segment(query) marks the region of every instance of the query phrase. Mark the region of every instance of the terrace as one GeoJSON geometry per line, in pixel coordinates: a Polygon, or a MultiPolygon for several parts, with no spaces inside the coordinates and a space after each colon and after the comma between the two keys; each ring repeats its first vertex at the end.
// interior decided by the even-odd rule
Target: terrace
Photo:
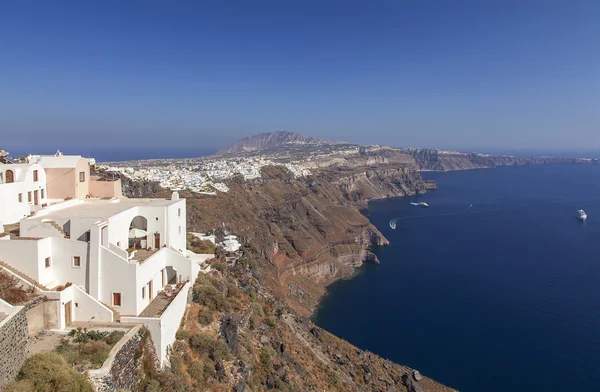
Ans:
{"type": "Polygon", "coordinates": [[[157,318],[161,316],[181,290],[185,283],[173,284],[166,285],[163,291],[159,292],[157,295],[144,310],[140,313],[138,317],[142,317],[157,318]]]}

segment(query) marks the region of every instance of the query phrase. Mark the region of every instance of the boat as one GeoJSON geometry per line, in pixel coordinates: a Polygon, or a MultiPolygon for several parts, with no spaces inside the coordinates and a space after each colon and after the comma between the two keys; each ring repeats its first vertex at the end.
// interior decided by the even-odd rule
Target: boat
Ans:
{"type": "Polygon", "coordinates": [[[396,229],[396,220],[391,220],[389,223],[390,228],[394,230],[396,229]]]}
{"type": "Polygon", "coordinates": [[[587,219],[587,215],[584,210],[581,209],[577,211],[577,216],[579,220],[584,221],[587,219]]]}
{"type": "Polygon", "coordinates": [[[418,205],[422,207],[428,208],[429,206],[427,203],[423,202],[419,202],[418,205]]]}

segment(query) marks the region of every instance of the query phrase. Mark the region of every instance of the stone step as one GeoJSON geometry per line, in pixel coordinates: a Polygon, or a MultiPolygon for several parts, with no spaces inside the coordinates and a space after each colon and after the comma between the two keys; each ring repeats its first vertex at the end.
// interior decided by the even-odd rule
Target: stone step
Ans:
{"type": "Polygon", "coordinates": [[[0,261],[0,267],[5,269],[15,274],[24,280],[35,286],[39,289],[45,291],[50,291],[50,289],[44,285],[43,285],[37,281],[26,274],[20,271],[9,264],[1,260],[0,261]]]}
{"type": "Polygon", "coordinates": [[[113,312],[113,319],[115,322],[120,321],[120,313],[111,306],[101,301],[99,302],[108,308],[113,312]]]}

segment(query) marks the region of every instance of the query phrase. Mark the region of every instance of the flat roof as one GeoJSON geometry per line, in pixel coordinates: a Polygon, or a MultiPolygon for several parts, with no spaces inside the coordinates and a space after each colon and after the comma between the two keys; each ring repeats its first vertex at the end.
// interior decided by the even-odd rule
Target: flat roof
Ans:
{"type": "Polygon", "coordinates": [[[39,211],[36,215],[25,219],[26,220],[35,221],[63,219],[92,218],[96,218],[99,220],[106,220],[111,217],[135,207],[167,207],[177,203],[185,199],[174,200],[168,199],[113,199],[109,200],[93,199],[89,199],[83,200],[76,204],[71,204],[69,201],[65,202],[66,206],[60,208],[62,203],[60,203],[39,211]]]}
{"type": "Polygon", "coordinates": [[[31,162],[40,164],[43,168],[74,168],[82,157],[77,155],[63,155],[59,156],[51,155],[33,155],[31,158],[31,162]]]}

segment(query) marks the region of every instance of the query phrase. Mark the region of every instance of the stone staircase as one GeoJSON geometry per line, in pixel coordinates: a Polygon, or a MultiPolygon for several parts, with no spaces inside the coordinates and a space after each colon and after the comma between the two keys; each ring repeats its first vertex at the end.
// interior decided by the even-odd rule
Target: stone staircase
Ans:
{"type": "Polygon", "coordinates": [[[9,271],[13,273],[31,285],[33,285],[39,289],[45,291],[49,291],[51,290],[34,279],[15,268],[1,260],[0,261],[0,269],[4,269],[9,271]]]}
{"type": "Polygon", "coordinates": [[[70,237],[64,231],[60,225],[59,225],[54,221],[49,221],[45,223],[49,223],[50,225],[61,233],[65,239],[69,239],[70,237]]]}
{"type": "Polygon", "coordinates": [[[101,304],[105,306],[113,312],[113,321],[116,322],[120,321],[120,313],[111,306],[101,301],[100,302],[101,304]]]}

